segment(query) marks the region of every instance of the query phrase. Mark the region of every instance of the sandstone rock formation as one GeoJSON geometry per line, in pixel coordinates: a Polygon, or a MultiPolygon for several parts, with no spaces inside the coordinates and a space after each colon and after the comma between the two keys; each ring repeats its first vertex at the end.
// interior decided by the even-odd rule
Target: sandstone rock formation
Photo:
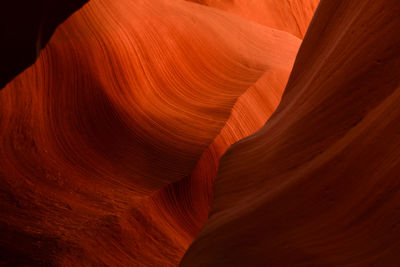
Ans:
{"type": "Polygon", "coordinates": [[[254,21],[266,26],[285,31],[291,33],[299,38],[303,38],[307,30],[311,18],[320,0],[288,0],[284,1],[280,0],[185,0],[190,1],[224,10],[241,16],[251,21],[254,21]]]}
{"type": "Polygon", "coordinates": [[[222,159],[215,185],[215,195],[209,219],[182,261],[182,266],[397,266],[400,247],[399,238],[399,227],[400,215],[398,211],[400,195],[399,185],[400,163],[399,159],[400,79],[400,4],[396,1],[336,1],[322,0],[300,50],[293,70],[279,107],[263,128],[256,133],[232,146],[222,159]]]}
{"type": "Polygon", "coordinates": [[[400,120],[400,4],[396,1],[322,0],[309,28],[309,23],[319,0],[91,0],[79,10],[86,0],[60,1],[13,1],[9,7],[4,6],[0,20],[3,58],[0,79],[0,266],[380,266],[398,266],[400,249],[399,233],[400,120]]]}
{"type": "Polygon", "coordinates": [[[289,33],[270,28],[213,8],[182,1],[155,0],[149,1],[126,1],[92,0],[58,28],[34,65],[26,70],[6,86],[0,93],[0,184],[0,262],[7,265],[112,266],[176,266],[206,219],[212,196],[212,188],[219,157],[230,144],[257,130],[267,119],[278,104],[301,41],[289,33]]]}

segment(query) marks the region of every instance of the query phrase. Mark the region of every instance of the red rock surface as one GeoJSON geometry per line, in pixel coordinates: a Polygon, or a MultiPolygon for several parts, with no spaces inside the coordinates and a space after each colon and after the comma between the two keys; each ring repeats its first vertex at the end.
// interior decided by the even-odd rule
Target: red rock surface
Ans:
{"type": "Polygon", "coordinates": [[[278,104],[301,41],[290,34],[258,24],[220,10],[182,1],[153,0],[149,1],[126,1],[92,0],[60,26],[34,65],[18,76],[0,92],[0,262],[9,265],[112,266],[176,266],[206,219],[212,196],[212,186],[219,158],[229,145],[258,129],[268,118],[278,104]]]}
{"type": "Polygon", "coordinates": [[[219,160],[222,155],[230,145],[244,137],[249,135],[261,127],[273,112],[278,104],[284,87],[288,77],[285,71],[272,71],[265,74],[239,98],[232,110],[231,116],[227,121],[224,127],[208,148],[204,152],[190,176],[178,182],[168,186],[155,196],[156,201],[167,210],[182,230],[188,233],[190,237],[194,238],[208,217],[209,210],[213,197],[213,188],[214,182],[217,172],[219,160]]]}
{"type": "Polygon", "coordinates": [[[400,99],[400,3],[394,0],[372,1],[338,1],[322,0],[300,50],[282,100],[277,110],[261,130],[232,146],[222,158],[215,186],[215,195],[209,219],[181,262],[182,266],[398,266],[400,249],[399,207],[400,199],[399,177],[400,173],[399,103],[400,99]]]}
{"type": "Polygon", "coordinates": [[[237,0],[186,0],[213,7],[230,12],[243,17],[251,21],[257,22],[263,25],[291,33],[299,38],[303,38],[306,32],[311,19],[320,0],[237,0]]]}
{"type": "MultiPolygon", "coordinates": [[[[396,1],[322,0],[306,35],[307,28],[318,1],[314,0],[173,0],[92,0],[59,27],[33,66],[27,69],[0,91],[0,266],[206,266],[398,266],[400,249],[399,231],[400,117],[400,4],[396,1]],[[302,37],[304,41],[291,71],[302,37]]],[[[33,16],[20,21],[32,21],[26,35],[7,26],[0,29],[1,37],[12,36],[13,40],[2,44],[10,48],[15,40],[30,40],[18,43],[2,64],[6,66],[18,51],[22,52],[0,77],[2,85],[29,63],[35,54],[22,47],[32,47],[38,27],[48,38],[53,28],[85,0],[75,0],[49,12],[50,8],[42,10],[42,4],[29,11],[26,5],[24,12],[33,16]]],[[[43,46],[39,38],[35,48],[43,46]]]]}

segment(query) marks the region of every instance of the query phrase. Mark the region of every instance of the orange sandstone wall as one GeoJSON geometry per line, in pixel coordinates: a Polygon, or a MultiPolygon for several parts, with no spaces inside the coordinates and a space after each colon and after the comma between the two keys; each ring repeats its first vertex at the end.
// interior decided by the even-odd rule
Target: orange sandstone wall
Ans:
{"type": "Polygon", "coordinates": [[[212,195],[212,183],[215,175],[219,157],[230,144],[254,131],[264,123],[277,105],[293,64],[301,40],[290,34],[272,29],[219,10],[182,1],[155,0],[149,1],[128,1],[92,0],[59,27],[35,63],[0,91],[0,263],[12,265],[104,266],[176,266],[206,219],[212,195]]]}
{"type": "Polygon", "coordinates": [[[373,1],[340,1],[322,0],[298,54],[293,70],[279,107],[262,129],[232,146],[222,158],[215,185],[215,195],[209,219],[183,258],[180,266],[389,266],[397,266],[400,249],[399,207],[400,195],[399,119],[400,83],[400,5],[396,0],[373,1]]]}
{"type": "Polygon", "coordinates": [[[186,0],[227,11],[263,25],[291,33],[299,38],[303,38],[313,15],[318,5],[319,0],[288,0],[284,1],[280,0],[186,0]]]}

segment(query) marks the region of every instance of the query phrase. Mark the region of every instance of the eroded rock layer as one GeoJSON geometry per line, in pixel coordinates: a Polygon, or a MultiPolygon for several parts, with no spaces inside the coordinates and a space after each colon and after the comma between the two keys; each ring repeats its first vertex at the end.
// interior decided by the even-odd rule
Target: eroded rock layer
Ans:
{"type": "Polygon", "coordinates": [[[265,123],[277,106],[288,78],[287,71],[272,71],[266,73],[239,98],[232,110],[231,116],[227,121],[224,127],[208,148],[204,152],[190,176],[180,181],[168,186],[153,198],[171,214],[173,218],[180,227],[192,237],[196,236],[199,230],[207,219],[210,207],[213,200],[213,188],[220,158],[229,146],[235,142],[251,134],[260,128],[265,123]]]}
{"type": "Polygon", "coordinates": [[[278,103],[301,41],[288,33],[263,26],[219,10],[183,1],[154,0],[150,1],[130,1],[92,0],[59,27],[35,64],[17,77],[0,92],[0,237],[0,263],[10,265],[111,266],[176,266],[206,218],[212,194],[212,185],[219,157],[230,144],[254,131],[264,123],[278,103]]]}
{"type": "Polygon", "coordinates": [[[400,5],[396,0],[373,1],[340,1],[322,0],[301,47],[281,102],[277,110],[261,130],[232,146],[221,160],[215,187],[215,196],[208,221],[184,257],[181,266],[386,266],[397,266],[400,249],[399,207],[400,195],[399,179],[400,167],[399,147],[400,93],[400,5]]]}
{"type": "Polygon", "coordinates": [[[263,25],[291,33],[299,38],[303,38],[306,32],[311,19],[320,0],[288,0],[284,1],[280,0],[186,0],[213,7],[230,12],[245,18],[251,21],[254,21],[263,25]]]}

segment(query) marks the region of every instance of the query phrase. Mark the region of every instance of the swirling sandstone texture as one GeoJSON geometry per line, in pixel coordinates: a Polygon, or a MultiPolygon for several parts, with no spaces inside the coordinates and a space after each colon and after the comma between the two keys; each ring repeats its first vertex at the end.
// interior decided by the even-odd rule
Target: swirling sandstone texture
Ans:
{"type": "Polygon", "coordinates": [[[262,129],[232,146],[222,158],[215,186],[215,196],[208,221],[182,260],[182,266],[398,266],[400,249],[400,179],[400,107],[400,5],[397,0],[367,1],[350,0],[343,1],[322,0],[314,17],[300,50],[280,105],[262,129]]]}
{"type": "Polygon", "coordinates": [[[300,39],[287,32],[270,28],[214,8],[187,2],[166,0],[134,1],[92,0],[58,28],[34,65],[12,80],[0,93],[0,236],[0,264],[15,266],[27,265],[42,266],[176,266],[206,219],[212,198],[212,187],[220,156],[234,142],[250,134],[263,125],[278,104],[300,44],[300,39]]]}
{"type": "Polygon", "coordinates": [[[254,21],[266,26],[292,33],[294,35],[300,38],[303,38],[307,30],[311,18],[320,0],[185,0],[213,7],[233,13],[243,17],[251,21],[254,21]]]}

